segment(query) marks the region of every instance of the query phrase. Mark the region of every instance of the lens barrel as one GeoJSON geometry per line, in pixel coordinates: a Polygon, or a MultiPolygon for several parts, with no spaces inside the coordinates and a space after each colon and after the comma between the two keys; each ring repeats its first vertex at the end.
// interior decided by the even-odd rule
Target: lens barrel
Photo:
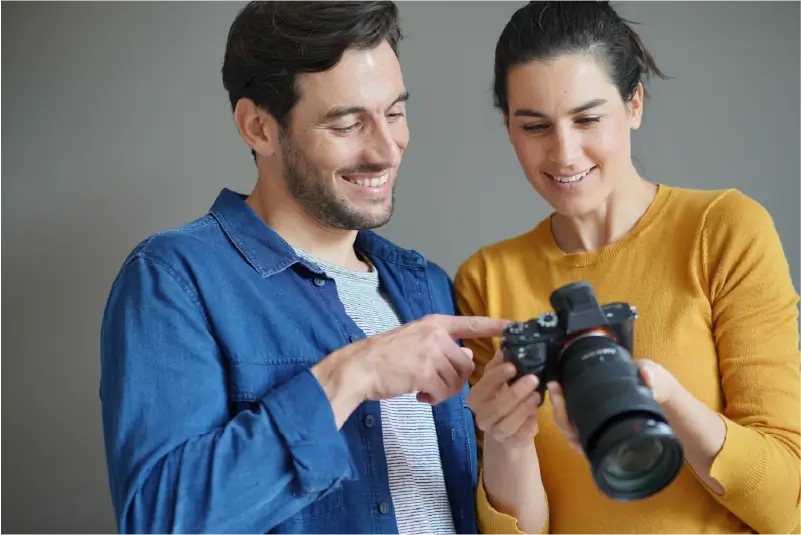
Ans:
{"type": "Polygon", "coordinates": [[[631,414],[615,422],[600,433],[594,450],[588,454],[594,479],[600,490],[609,497],[619,501],[629,501],[640,500],[658,493],[668,486],[678,475],[683,465],[683,448],[667,423],[646,417],[631,414]]]}
{"type": "Polygon", "coordinates": [[[607,335],[595,331],[578,337],[565,346],[559,358],[557,372],[563,389],[568,415],[576,427],[580,442],[591,465],[593,477],[599,489],[611,498],[620,501],[639,500],[660,492],[675,479],[682,467],[684,459],[682,445],[670,428],[659,404],[640,378],[638,369],[627,350],[607,335]]]}

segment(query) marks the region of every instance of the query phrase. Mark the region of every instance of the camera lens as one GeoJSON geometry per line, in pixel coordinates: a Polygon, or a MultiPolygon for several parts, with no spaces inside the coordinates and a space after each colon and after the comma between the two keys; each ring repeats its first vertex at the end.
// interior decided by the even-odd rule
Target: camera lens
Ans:
{"type": "Polygon", "coordinates": [[[636,477],[643,472],[647,472],[653,468],[659,460],[664,450],[659,440],[646,437],[647,438],[632,441],[631,443],[625,443],[618,447],[618,449],[610,455],[610,459],[605,469],[609,475],[620,479],[636,477]]]}
{"type": "Polygon", "coordinates": [[[666,424],[650,419],[633,418],[622,421],[608,429],[598,444],[598,452],[607,452],[596,461],[595,480],[604,493],[620,501],[643,499],[660,491],[673,481],[678,474],[683,463],[683,457],[681,447],[666,424]]]}
{"type": "Polygon", "coordinates": [[[640,500],[660,492],[674,480],[683,466],[683,449],[667,422],[659,404],[653,398],[649,389],[642,384],[637,366],[632,362],[629,352],[609,337],[599,333],[587,333],[565,347],[558,364],[559,379],[562,385],[568,414],[575,424],[581,444],[590,463],[594,479],[599,489],[610,498],[620,501],[640,500]]]}

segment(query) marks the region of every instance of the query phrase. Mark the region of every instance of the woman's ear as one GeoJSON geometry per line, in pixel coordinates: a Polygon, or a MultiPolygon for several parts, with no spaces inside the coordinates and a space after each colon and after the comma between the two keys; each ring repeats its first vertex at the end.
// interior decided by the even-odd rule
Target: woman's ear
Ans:
{"type": "Polygon", "coordinates": [[[644,102],[644,89],[642,83],[638,83],[634,91],[634,94],[627,104],[630,120],[630,127],[636,131],[640,126],[642,121],[644,102]]]}
{"type": "Polygon", "coordinates": [[[512,141],[509,121],[509,117],[507,113],[502,111],[501,114],[507,133],[509,140],[512,141]]]}

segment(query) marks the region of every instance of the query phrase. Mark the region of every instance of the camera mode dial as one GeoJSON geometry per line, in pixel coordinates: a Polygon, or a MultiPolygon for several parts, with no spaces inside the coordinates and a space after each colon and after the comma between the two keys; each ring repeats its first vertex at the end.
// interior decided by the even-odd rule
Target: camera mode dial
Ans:
{"type": "Polygon", "coordinates": [[[543,313],[538,316],[537,321],[540,327],[545,328],[553,328],[557,326],[558,320],[556,315],[552,313],[543,313]]]}

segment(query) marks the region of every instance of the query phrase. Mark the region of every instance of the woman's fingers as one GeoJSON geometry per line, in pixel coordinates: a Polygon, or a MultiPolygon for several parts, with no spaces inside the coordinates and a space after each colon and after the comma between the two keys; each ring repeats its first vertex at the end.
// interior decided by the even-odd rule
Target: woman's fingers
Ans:
{"type": "Polygon", "coordinates": [[[491,434],[494,439],[501,441],[514,441],[524,427],[528,424],[533,416],[536,423],[538,394],[535,391],[519,401],[507,415],[499,419],[491,429],[491,434]]]}
{"type": "Polygon", "coordinates": [[[570,421],[567,412],[563,392],[561,387],[556,381],[552,381],[547,384],[548,393],[550,397],[554,421],[559,429],[570,445],[577,451],[581,451],[581,447],[576,430],[570,421]]]}
{"type": "Polygon", "coordinates": [[[491,432],[501,421],[509,416],[522,405],[526,406],[525,401],[536,389],[538,382],[536,376],[528,375],[518,379],[510,386],[504,382],[491,394],[478,400],[468,401],[474,412],[477,426],[484,432],[491,432]]]}

